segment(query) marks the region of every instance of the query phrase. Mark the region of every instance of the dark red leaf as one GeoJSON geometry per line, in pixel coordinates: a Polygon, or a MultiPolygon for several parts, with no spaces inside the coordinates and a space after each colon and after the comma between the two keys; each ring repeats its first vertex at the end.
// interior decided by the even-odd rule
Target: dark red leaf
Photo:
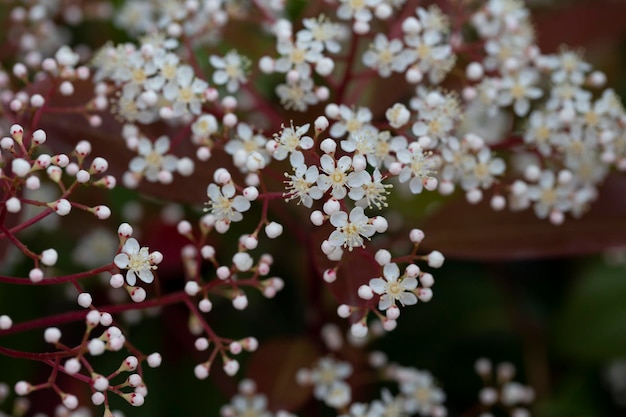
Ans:
{"type": "Polygon", "coordinates": [[[486,201],[473,207],[461,199],[442,205],[441,209],[428,218],[423,226],[426,236],[423,244],[429,249],[440,250],[446,257],[453,258],[492,261],[581,255],[599,253],[609,248],[626,245],[626,177],[615,174],[610,176],[600,190],[599,199],[592,205],[591,210],[579,219],[566,218],[565,223],[559,226],[554,226],[546,220],[540,220],[529,210],[519,213],[506,211],[494,212],[486,201]]]}
{"type": "Polygon", "coordinates": [[[538,14],[534,17],[534,21],[539,45],[543,52],[550,53],[557,51],[561,45],[566,44],[574,48],[579,47],[589,48],[604,43],[626,38],[626,27],[624,20],[626,13],[626,2],[603,0],[599,1],[595,0],[576,3],[566,2],[561,7],[551,8],[549,12],[538,14]]]}

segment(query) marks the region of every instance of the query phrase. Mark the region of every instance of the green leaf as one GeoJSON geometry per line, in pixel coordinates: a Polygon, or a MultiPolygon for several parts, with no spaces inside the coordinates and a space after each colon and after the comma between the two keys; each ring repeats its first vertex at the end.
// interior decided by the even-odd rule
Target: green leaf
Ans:
{"type": "Polygon", "coordinates": [[[585,361],[602,363],[610,358],[623,356],[626,351],[626,309],[624,309],[624,300],[626,300],[626,266],[610,266],[599,263],[583,273],[580,280],[566,302],[561,314],[555,322],[553,332],[556,349],[570,357],[585,361]]]}

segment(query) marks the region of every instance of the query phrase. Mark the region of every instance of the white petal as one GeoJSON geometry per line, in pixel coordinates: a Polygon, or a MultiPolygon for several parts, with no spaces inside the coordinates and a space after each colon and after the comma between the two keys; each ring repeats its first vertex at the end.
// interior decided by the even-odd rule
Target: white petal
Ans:
{"type": "Polygon", "coordinates": [[[122,249],[122,252],[131,255],[139,253],[140,247],[137,240],[134,238],[129,238],[125,243],[122,249]]]}
{"type": "Polygon", "coordinates": [[[405,306],[408,305],[412,305],[416,304],[418,300],[415,294],[408,292],[404,292],[400,294],[399,299],[400,303],[405,306]]]}
{"type": "Polygon", "coordinates": [[[114,261],[115,265],[119,268],[121,269],[125,269],[128,267],[130,259],[126,253],[120,253],[115,256],[114,261]]]}
{"type": "Polygon", "coordinates": [[[388,263],[390,264],[386,264],[383,268],[383,274],[385,278],[386,278],[388,282],[393,282],[397,281],[398,277],[399,277],[400,273],[399,267],[394,263],[388,263]]]}
{"type": "Polygon", "coordinates": [[[128,285],[133,286],[136,284],[136,276],[134,272],[130,270],[128,270],[126,274],[126,283],[127,281],[128,285]]]}
{"type": "Polygon", "coordinates": [[[139,271],[139,277],[143,282],[148,283],[148,284],[153,282],[154,278],[154,276],[151,270],[149,269],[143,269],[139,271]]]}
{"type": "Polygon", "coordinates": [[[369,285],[374,292],[379,295],[385,293],[386,285],[386,281],[381,278],[374,278],[369,281],[369,285]]]}

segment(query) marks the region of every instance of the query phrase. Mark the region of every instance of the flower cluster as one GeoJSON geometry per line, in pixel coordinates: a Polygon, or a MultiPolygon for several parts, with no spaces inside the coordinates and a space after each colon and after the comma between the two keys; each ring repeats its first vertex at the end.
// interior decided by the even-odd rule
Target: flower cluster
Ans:
{"type": "MultiPolygon", "coordinates": [[[[142,405],[148,392],[142,368],[159,366],[161,354],[144,355],[132,342],[127,328],[153,315],[184,317],[187,325],[171,324],[196,362],[189,374],[201,380],[211,377],[216,361],[227,376],[238,376],[263,346],[253,326],[229,324],[262,315],[262,301],[285,309],[289,297],[300,310],[306,347],[288,379],[309,390],[298,404],[273,404],[251,379],[244,379],[221,416],[290,417],[312,397],[343,417],[446,416],[446,395],[431,372],[389,362],[382,352],[371,352],[368,366],[353,352],[398,327],[401,309],[431,301],[435,279],[430,271],[444,266],[444,253],[425,245],[414,202],[442,206],[458,190],[472,205],[488,199],[492,210],[528,210],[555,225],[583,215],[600,194],[600,187],[611,172],[626,171],[626,111],[604,75],[571,48],[545,54],[537,45],[528,8],[519,0],[443,1],[428,5],[407,0],[345,0],[314,2],[204,0],[42,1],[6,0],[0,14],[7,17],[6,36],[0,42],[10,57],[0,67],[0,256],[28,260],[3,263],[0,285],[64,286],[74,308],[61,313],[62,301],[32,311],[47,317],[0,316],[0,337],[41,327],[53,351],[38,353],[0,347],[1,355],[38,361],[51,370],[45,383],[16,382],[13,389],[20,397],[45,388],[59,395],[63,416],[89,401],[112,417],[110,397],[117,396],[134,406],[142,405]],[[353,379],[393,383],[398,390],[382,389],[380,398],[355,403],[353,379]],[[86,20],[98,20],[117,43],[100,36],[78,42],[86,20]],[[105,372],[93,357],[126,353],[118,368],[105,372]],[[79,340],[61,343],[61,324],[79,323],[79,340]],[[92,396],[64,391],[66,378],[86,386],[92,396]]],[[[478,397],[484,417],[497,405],[516,417],[527,416],[533,390],[513,381],[513,367],[500,364],[493,380],[490,361],[480,360],[476,367],[485,384],[478,397]]],[[[262,337],[275,337],[270,325],[262,337]]]]}

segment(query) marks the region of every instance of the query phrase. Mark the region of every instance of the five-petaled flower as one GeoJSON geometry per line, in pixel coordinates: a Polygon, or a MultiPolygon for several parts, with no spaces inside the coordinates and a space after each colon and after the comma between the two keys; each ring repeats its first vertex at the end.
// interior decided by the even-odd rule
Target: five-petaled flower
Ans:
{"type": "Polygon", "coordinates": [[[137,276],[142,281],[149,284],[153,282],[154,278],[152,270],[157,269],[147,247],[141,247],[135,238],[129,238],[124,244],[120,253],[115,256],[114,261],[115,265],[121,269],[127,269],[126,278],[127,285],[135,286],[137,276]]]}
{"type": "Polygon", "coordinates": [[[378,307],[381,310],[386,310],[398,301],[404,306],[416,304],[418,300],[416,296],[412,291],[416,288],[418,283],[416,279],[412,277],[405,277],[399,281],[400,273],[399,267],[394,263],[389,263],[384,266],[383,271],[383,278],[375,278],[370,280],[369,285],[376,294],[380,295],[378,307]]]}

